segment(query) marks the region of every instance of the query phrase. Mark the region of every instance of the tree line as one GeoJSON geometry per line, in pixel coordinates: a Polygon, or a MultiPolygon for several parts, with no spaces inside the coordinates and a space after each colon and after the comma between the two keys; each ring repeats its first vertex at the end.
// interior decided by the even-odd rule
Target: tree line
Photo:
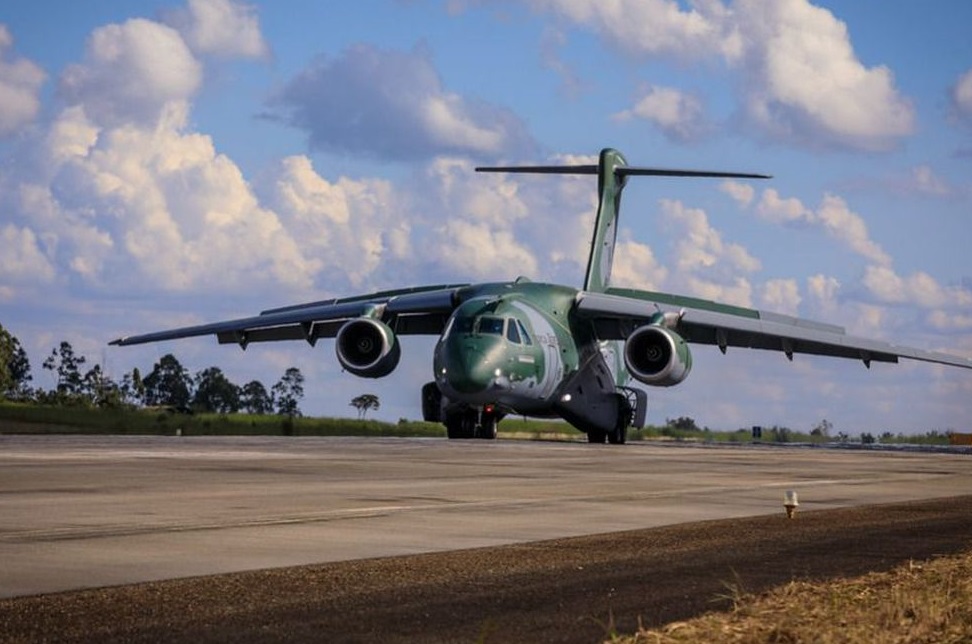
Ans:
{"type": "Polygon", "coordinates": [[[268,390],[259,380],[253,380],[240,387],[230,381],[218,366],[209,367],[191,375],[172,353],[163,356],[146,376],[137,368],[123,375],[120,381],[113,381],[98,364],[86,369],[87,358],[77,353],[69,342],[63,340],[43,362],[42,367],[56,377],[56,386],[52,389],[34,388],[29,359],[18,339],[0,325],[0,399],[60,406],[78,405],[107,408],[118,407],[162,407],[181,412],[273,414],[301,416],[299,405],[304,395],[304,377],[297,367],[288,368],[278,382],[268,390]]]}

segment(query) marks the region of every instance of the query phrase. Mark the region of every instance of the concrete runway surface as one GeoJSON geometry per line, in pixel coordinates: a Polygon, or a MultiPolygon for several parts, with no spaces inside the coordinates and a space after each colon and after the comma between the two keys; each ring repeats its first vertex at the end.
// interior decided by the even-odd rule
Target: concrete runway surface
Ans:
{"type": "Polygon", "coordinates": [[[236,571],[487,546],[660,526],[692,521],[781,513],[785,489],[798,491],[801,511],[944,497],[972,493],[972,455],[954,454],[744,446],[722,447],[646,444],[599,446],[577,443],[424,439],[229,437],[148,437],[0,436],[0,596],[6,597],[236,571]]]}

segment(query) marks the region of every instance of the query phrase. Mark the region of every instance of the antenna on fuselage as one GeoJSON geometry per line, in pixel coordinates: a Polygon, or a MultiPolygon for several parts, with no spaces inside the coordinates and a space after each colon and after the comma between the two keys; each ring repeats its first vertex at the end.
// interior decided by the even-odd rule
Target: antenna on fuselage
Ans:
{"type": "Polygon", "coordinates": [[[585,291],[604,292],[609,285],[617,236],[617,222],[620,205],[620,198],[628,176],[695,177],[768,179],[770,175],[747,173],[671,169],[628,166],[625,157],[618,151],[611,148],[601,149],[598,164],[510,166],[477,167],[475,171],[553,174],[596,174],[598,178],[598,206],[584,286],[585,291]]]}

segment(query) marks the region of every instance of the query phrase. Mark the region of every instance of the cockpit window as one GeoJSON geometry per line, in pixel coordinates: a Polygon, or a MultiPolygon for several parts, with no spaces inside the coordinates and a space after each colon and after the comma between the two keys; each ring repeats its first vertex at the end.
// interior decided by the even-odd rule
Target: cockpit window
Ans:
{"type": "Polygon", "coordinates": [[[451,325],[450,329],[447,330],[447,334],[455,333],[466,334],[472,333],[474,322],[474,318],[470,317],[456,317],[451,325]]]}
{"type": "Polygon", "coordinates": [[[515,344],[533,345],[531,337],[522,322],[514,318],[507,318],[488,316],[477,317],[471,316],[458,316],[451,318],[443,333],[443,337],[455,334],[468,335],[472,334],[505,336],[508,341],[515,344]]]}
{"type": "Polygon", "coordinates": [[[511,319],[507,327],[507,331],[506,336],[508,340],[512,343],[517,344],[521,344],[520,336],[515,320],[511,319]]]}
{"type": "Polygon", "coordinates": [[[478,332],[481,334],[502,335],[504,330],[504,320],[501,318],[487,317],[485,316],[480,318],[478,328],[478,332]]]}
{"type": "MultiPolygon", "coordinates": [[[[532,341],[529,334],[524,326],[520,320],[516,320],[516,324],[519,328],[522,339],[524,344],[528,345],[532,345],[532,341]]],[[[512,321],[511,324],[512,327],[512,321]]]]}

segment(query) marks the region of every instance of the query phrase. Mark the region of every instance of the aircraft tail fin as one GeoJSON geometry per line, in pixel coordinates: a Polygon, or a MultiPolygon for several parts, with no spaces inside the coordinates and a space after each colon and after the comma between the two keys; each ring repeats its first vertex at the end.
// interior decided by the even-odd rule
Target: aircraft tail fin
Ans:
{"type": "Polygon", "coordinates": [[[616,149],[606,148],[601,150],[598,165],[553,165],[476,167],[477,172],[506,172],[556,174],[596,174],[598,178],[598,206],[584,285],[584,291],[603,292],[609,287],[617,235],[617,223],[620,205],[620,198],[628,176],[710,177],[719,178],[771,178],[767,175],[744,173],[669,169],[628,166],[625,157],[616,149]]]}

